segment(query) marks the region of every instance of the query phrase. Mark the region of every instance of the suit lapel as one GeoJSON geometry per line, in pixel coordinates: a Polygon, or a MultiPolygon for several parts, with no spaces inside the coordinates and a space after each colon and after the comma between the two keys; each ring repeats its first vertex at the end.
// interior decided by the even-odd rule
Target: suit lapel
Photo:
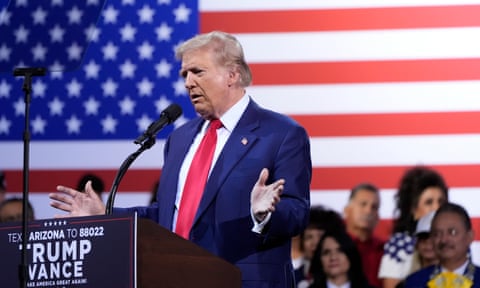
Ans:
{"type": "Polygon", "coordinates": [[[249,105],[231,134],[216,162],[211,174],[208,180],[194,221],[194,225],[213,201],[225,180],[237,164],[251,148],[257,140],[257,136],[253,132],[259,125],[257,110],[258,106],[251,101],[249,105]]]}

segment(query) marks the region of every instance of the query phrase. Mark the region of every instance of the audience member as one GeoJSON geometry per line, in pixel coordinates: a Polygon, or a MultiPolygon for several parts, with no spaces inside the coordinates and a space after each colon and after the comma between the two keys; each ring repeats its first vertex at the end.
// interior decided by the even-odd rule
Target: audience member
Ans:
{"type": "Polygon", "coordinates": [[[461,206],[453,203],[446,203],[439,208],[432,221],[431,234],[434,248],[439,260],[439,264],[429,266],[418,271],[407,277],[405,284],[405,288],[419,288],[428,287],[433,288],[448,287],[475,288],[480,287],[480,268],[472,263],[469,254],[470,246],[474,239],[474,232],[468,212],[461,206]]]}
{"type": "Polygon", "coordinates": [[[312,261],[310,272],[313,277],[313,281],[309,288],[316,288],[345,287],[354,288],[366,288],[370,287],[361,267],[362,266],[360,256],[355,244],[345,231],[326,231],[323,235],[317,246],[312,261]]]}
{"type": "Polygon", "coordinates": [[[0,203],[4,201],[6,196],[6,190],[7,188],[5,174],[3,171],[0,171],[0,203]]]}
{"type": "Polygon", "coordinates": [[[295,271],[295,278],[297,283],[299,283],[305,279],[311,279],[309,271],[310,266],[310,262],[320,239],[325,232],[330,231],[345,231],[345,228],[343,220],[340,214],[333,210],[320,206],[314,206],[310,208],[309,221],[305,230],[300,235],[300,250],[302,253],[302,259],[297,261],[297,268],[295,271]]]}
{"type": "Polygon", "coordinates": [[[413,267],[412,265],[411,273],[415,272],[422,268],[439,263],[438,262],[438,258],[434,250],[433,241],[430,231],[431,229],[431,223],[435,214],[435,211],[433,211],[419,219],[416,228],[415,234],[416,238],[414,258],[413,267]]]}
{"type": "Polygon", "coordinates": [[[448,201],[448,189],[442,176],[434,170],[423,166],[417,166],[407,170],[400,182],[399,188],[395,196],[396,204],[396,209],[395,211],[398,216],[394,221],[393,234],[385,246],[384,252],[379,269],[379,278],[382,279],[383,288],[393,288],[403,280],[409,273],[412,266],[413,256],[415,241],[414,233],[416,226],[416,221],[430,212],[437,210],[439,206],[448,201]]]}
{"type": "Polygon", "coordinates": [[[371,287],[381,288],[381,283],[378,274],[380,263],[383,253],[384,241],[374,236],[374,232],[379,220],[380,197],[378,188],[369,183],[363,183],[354,187],[351,192],[347,206],[344,209],[344,214],[347,232],[355,243],[361,257],[363,269],[369,283],[371,287]]]}
{"type": "Polygon", "coordinates": [[[104,181],[98,176],[92,173],[85,173],[79,180],[77,184],[77,191],[85,192],[85,187],[87,182],[90,181],[93,189],[97,194],[100,198],[105,188],[104,181]]]}
{"type": "MultiPolygon", "coordinates": [[[[22,221],[23,217],[23,202],[22,198],[9,198],[0,203],[0,222],[18,222],[22,221]]],[[[33,207],[29,201],[27,204],[28,209],[27,214],[27,220],[30,221],[35,219],[34,211],[33,207]]]]}

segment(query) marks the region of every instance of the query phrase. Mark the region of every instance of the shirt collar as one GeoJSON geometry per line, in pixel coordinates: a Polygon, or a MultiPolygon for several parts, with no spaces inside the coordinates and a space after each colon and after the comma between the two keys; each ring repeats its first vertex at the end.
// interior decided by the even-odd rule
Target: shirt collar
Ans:
{"type": "Polygon", "coordinates": [[[234,105],[222,115],[220,119],[222,123],[224,128],[228,130],[231,133],[239,121],[242,115],[246,109],[250,101],[250,97],[246,94],[244,94],[244,96],[234,105]]]}

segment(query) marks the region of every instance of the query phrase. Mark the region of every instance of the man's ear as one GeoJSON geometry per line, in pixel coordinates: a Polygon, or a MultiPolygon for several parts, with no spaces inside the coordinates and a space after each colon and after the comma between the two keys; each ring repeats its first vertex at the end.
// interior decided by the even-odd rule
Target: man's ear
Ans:
{"type": "Polygon", "coordinates": [[[240,73],[236,70],[238,69],[231,69],[229,72],[228,77],[228,81],[227,79],[228,85],[229,87],[236,84],[240,82],[240,73]]]}

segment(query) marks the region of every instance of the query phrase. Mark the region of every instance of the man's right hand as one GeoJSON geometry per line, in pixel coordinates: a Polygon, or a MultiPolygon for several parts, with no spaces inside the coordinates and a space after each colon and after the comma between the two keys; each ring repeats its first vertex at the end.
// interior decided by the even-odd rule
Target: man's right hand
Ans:
{"type": "Polygon", "coordinates": [[[55,215],[55,218],[60,218],[75,217],[97,215],[105,214],[105,206],[102,201],[92,188],[91,181],[88,181],[85,186],[85,192],[80,192],[71,188],[63,186],[57,186],[57,191],[59,192],[49,194],[49,198],[53,201],[49,204],[55,208],[69,213],[65,215],[55,215]]]}

